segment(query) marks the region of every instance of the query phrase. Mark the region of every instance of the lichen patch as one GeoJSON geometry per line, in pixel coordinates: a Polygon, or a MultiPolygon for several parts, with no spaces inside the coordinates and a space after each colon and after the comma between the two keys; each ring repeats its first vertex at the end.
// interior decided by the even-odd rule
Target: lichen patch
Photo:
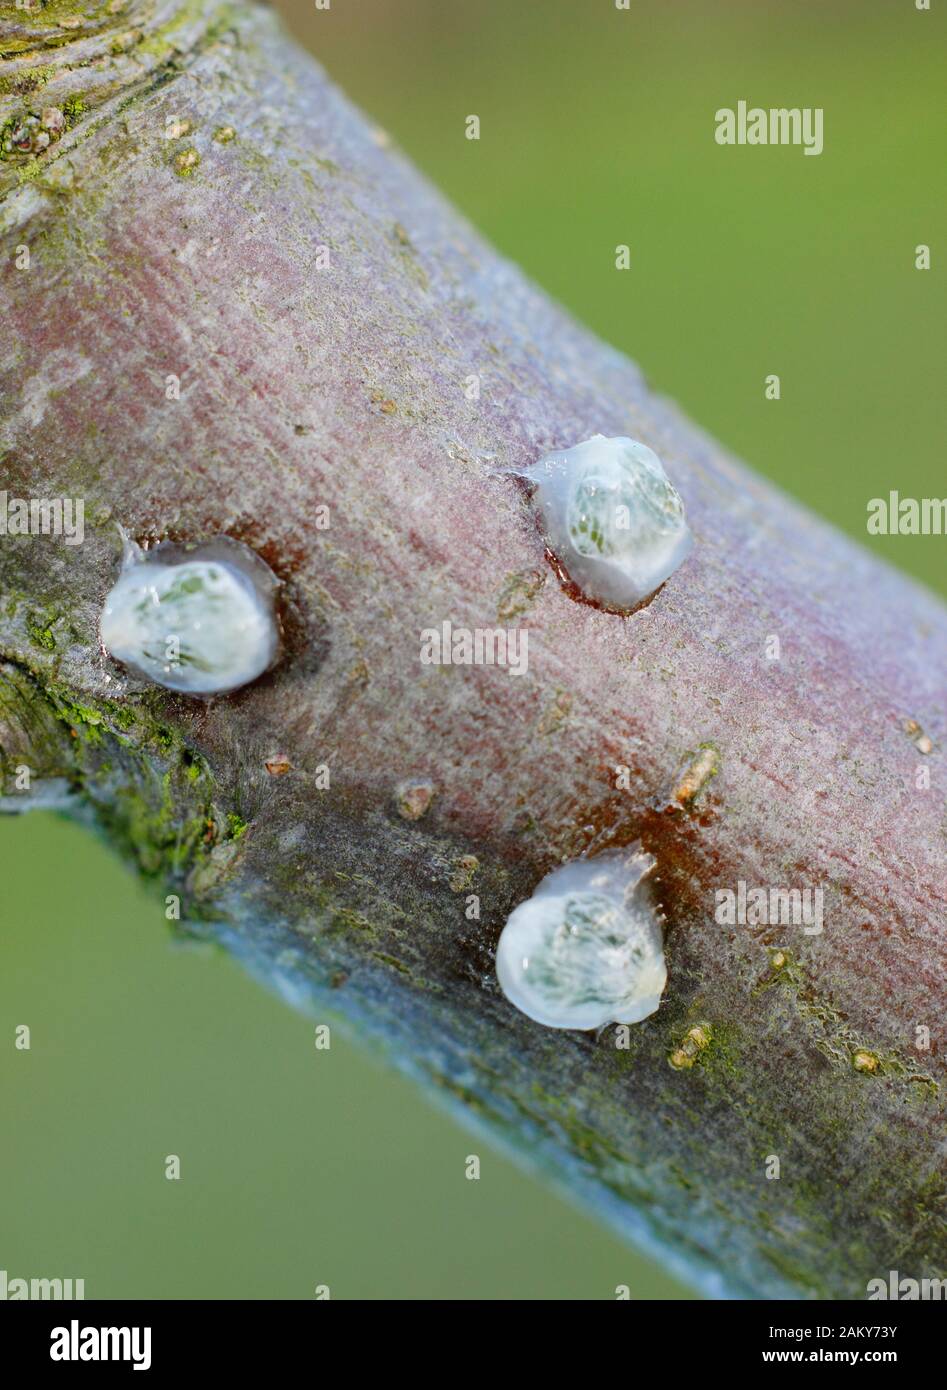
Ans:
{"type": "Polygon", "coordinates": [[[399,814],[405,819],[413,821],[420,819],[429,808],[434,796],[434,785],[429,781],[418,778],[400,782],[395,790],[395,803],[399,814]]]}

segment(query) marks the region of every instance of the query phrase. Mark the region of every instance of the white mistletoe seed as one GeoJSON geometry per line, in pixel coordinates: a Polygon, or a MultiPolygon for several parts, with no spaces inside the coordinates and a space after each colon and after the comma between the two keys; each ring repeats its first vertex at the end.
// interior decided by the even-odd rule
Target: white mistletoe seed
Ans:
{"type": "Polygon", "coordinates": [[[595,436],[566,450],[550,453],[520,473],[535,485],[534,499],[547,543],[569,580],[589,599],[615,610],[628,613],[656,591],[688,556],[693,543],[680,496],[670,482],[657,455],[645,445],[630,438],[595,436]]]}
{"type": "Polygon", "coordinates": [[[224,537],[200,544],[184,546],[164,544],[147,553],[126,542],[122,573],[107,597],[100,619],[101,642],[109,655],[163,687],[191,695],[206,696],[230,692],[254,680],[273,663],[279,644],[279,630],[273,604],[278,581],[264,562],[243,544],[224,537]]]}
{"type": "Polygon", "coordinates": [[[645,881],[657,861],[636,845],[628,850],[608,851],[592,859],[578,859],[546,875],[531,897],[512,912],[497,943],[496,970],[501,989],[511,1002],[534,1021],[555,1028],[595,1029],[609,1022],[632,1024],[656,1011],[668,977],[663,952],[662,920],[645,881]]]}

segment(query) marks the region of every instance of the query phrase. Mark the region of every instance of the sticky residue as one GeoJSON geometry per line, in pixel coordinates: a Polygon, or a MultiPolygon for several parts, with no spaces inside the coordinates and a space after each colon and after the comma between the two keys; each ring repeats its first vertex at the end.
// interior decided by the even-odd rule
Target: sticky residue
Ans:
{"type": "Polygon", "coordinates": [[[626,437],[594,436],[572,448],[548,454],[518,473],[535,486],[534,499],[546,543],[565,578],[577,589],[583,598],[615,611],[629,613],[651,596],[685,560],[692,547],[692,535],[685,521],[683,504],[656,454],[644,444],[626,437]]]}
{"type": "Polygon", "coordinates": [[[496,972],[503,993],[518,1009],[537,1022],[555,1028],[593,1029],[610,1022],[634,1024],[656,1011],[667,980],[661,916],[653,902],[647,880],[657,861],[637,846],[571,862],[546,875],[531,897],[512,912],[498,941],[496,972]]]}
{"type": "Polygon", "coordinates": [[[243,544],[223,537],[197,545],[162,544],[147,553],[126,539],[122,572],[108,595],[99,621],[103,648],[113,658],[165,688],[192,695],[205,696],[230,692],[258,678],[274,661],[279,647],[279,630],[273,605],[278,582],[266,564],[243,544]]]}

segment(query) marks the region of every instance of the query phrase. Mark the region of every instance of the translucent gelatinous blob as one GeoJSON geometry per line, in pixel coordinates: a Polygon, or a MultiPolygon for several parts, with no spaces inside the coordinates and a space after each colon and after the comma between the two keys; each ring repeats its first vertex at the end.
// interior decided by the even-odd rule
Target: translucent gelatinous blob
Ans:
{"type": "Polygon", "coordinates": [[[647,446],[630,438],[595,436],[569,449],[548,454],[519,473],[535,485],[534,499],[547,543],[569,580],[590,600],[620,611],[630,611],[655,592],[682,563],[692,548],[692,535],[686,523],[682,500],[666,475],[658,456],[647,446]]]}
{"type": "Polygon", "coordinates": [[[107,597],[100,619],[100,636],[107,654],[163,687],[192,695],[207,696],[230,692],[256,679],[276,659],[280,633],[273,605],[278,581],[264,562],[243,544],[224,537],[204,543],[185,546],[163,544],[146,553],[126,540],[122,573],[107,597]]]}
{"type": "Polygon", "coordinates": [[[634,1023],[656,1011],[667,979],[660,914],[653,902],[646,879],[656,861],[636,846],[628,850],[609,851],[591,859],[578,859],[546,875],[530,898],[512,911],[499,940],[496,961],[497,978],[505,995],[520,1010],[539,1023],[558,1028],[594,1029],[610,1022],[634,1023]]]}

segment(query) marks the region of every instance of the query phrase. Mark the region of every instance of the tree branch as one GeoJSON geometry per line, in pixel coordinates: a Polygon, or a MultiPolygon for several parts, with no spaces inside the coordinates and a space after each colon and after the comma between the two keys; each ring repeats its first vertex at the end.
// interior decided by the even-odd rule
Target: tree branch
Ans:
{"type": "Polygon", "coordinates": [[[219,938],[296,1005],[340,1011],[371,1044],[632,1238],[712,1295],[862,1297],[871,1276],[944,1276],[947,1246],[943,1024],[947,612],[932,598],[762,483],[648,391],[636,367],[583,331],[484,244],[286,38],[267,10],[206,0],[131,0],[120,13],[66,0],[27,15],[2,5],[3,128],[25,132],[0,163],[6,333],[1,348],[3,483],[12,498],[83,497],[86,541],[8,535],[0,538],[0,740],[7,805],[50,804],[68,790],[163,893],[179,894],[190,928],[219,938]],[[660,1009],[627,1037],[546,1030],[515,1011],[497,989],[492,956],[506,916],[558,862],[639,841],[657,858],[670,978],[660,1009]],[[100,653],[96,622],[120,559],[116,522],[139,540],[235,535],[263,556],[283,581],[284,656],[270,675],[209,705],[146,686],[100,653]],[[625,618],[574,601],[549,565],[527,497],[503,471],[598,433],[640,438],[658,452],[686,504],[696,550],[647,607],[625,618]],[[529,629],[529,672],[419,664],[419,633],[446,620],[473,628],[517,624],[529,629]],[[715,922],[715,891],[752,886],[824,888],[824,932],[715,922]],[[431,805],[413,820],[397,789],[410,779],[429,785],[431,805]]]}

